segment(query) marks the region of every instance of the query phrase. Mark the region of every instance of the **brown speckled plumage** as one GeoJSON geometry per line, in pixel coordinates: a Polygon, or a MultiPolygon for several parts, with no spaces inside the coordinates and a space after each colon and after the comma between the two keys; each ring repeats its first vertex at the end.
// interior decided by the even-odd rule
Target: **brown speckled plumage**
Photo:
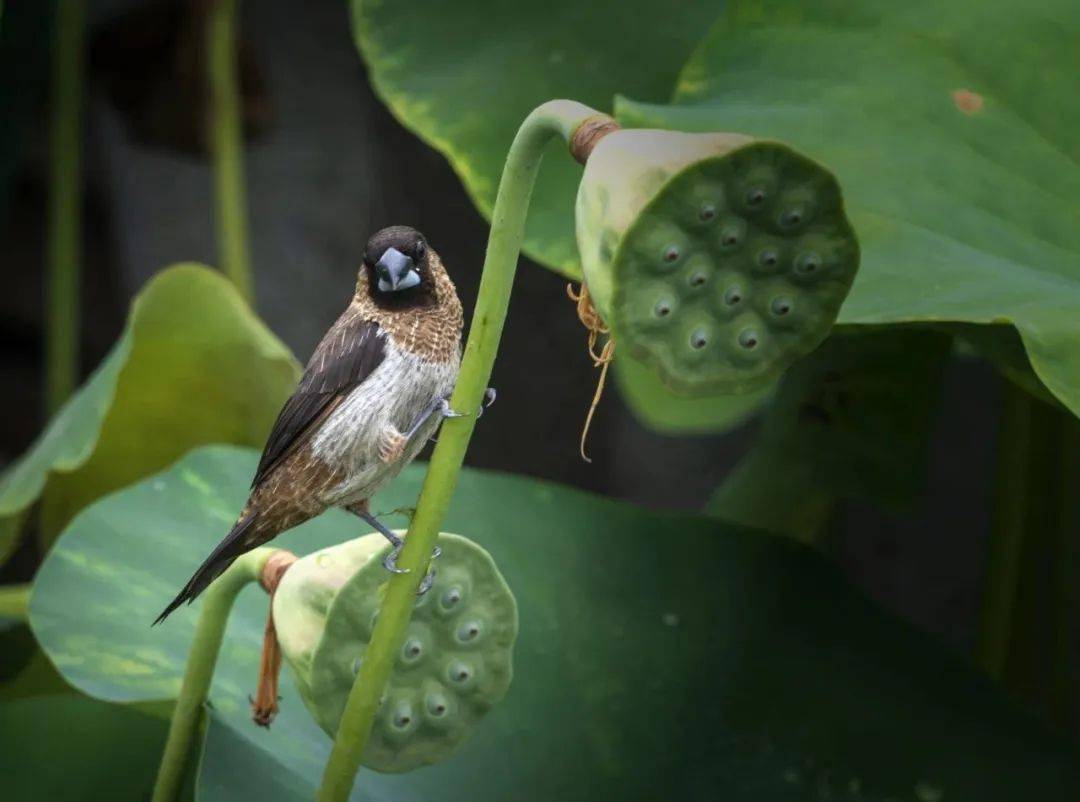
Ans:
{"type": "Polygon", "coordinates": [[[241,520],[256,513],[255,524],[244,538],[251,548],[261,545],[278,534],[322,513],[327,507],[319,500],[324,491],[344,480],[342,472],[333,468],[314,455],[309,444],[305,444],[290,453],[266,478],[255,487],[239,517],[241,520]]]}
{"type": "MultiPolygon", "coordinates": [[[[323,374],[351,350],[359,324],[373,323],[401,348],[428,361],[444,362],[458,358],[463,320],[462,308],[453,284],[438,258],[434,256],[437,293],[447,300],[397,311],[380,308],[370,297],[368,274],[362,270],[352,302],[322,341],[330,347],[317,349],[312,359],[317,375],[323,374]]],[[[309,443],[305,439],[261,481],[257,472],[252,494],[241,515],[241,519],[255,510],[259,511],[258,522],[246,538],[253,548],[282,532],[322,513],[327,508],[316,499],[344,479],[341,471],[333,469],[313,454],[309,443]]],[[[345,397],[339,393],[320,413],[320,420],[330,414],[345,397]]]]}
{"type": "Polygon", "coordinates": [[[367,498],[413,459],[438,421],[422,430],[383,465],[373,454],[383,454],[380,437],[401,438],[415,409],[427,407],[452,390],[460,357],[463,313],[456,291],[438,256],[413,229],[398,227],[382,230],[370,239],[351,303],[331,327],[311,357],[296,391],[286,402],[269,437],[252,484],[252,491],[234,527],[157,620],[161,620],[184,601],[191,601],[238,556],[336,505],[355,511],[366,510],[367,498]],[[408,261],[419,278],[401,292],[376,287],[375,264],[389,247],[414,254],[408,261]]]}

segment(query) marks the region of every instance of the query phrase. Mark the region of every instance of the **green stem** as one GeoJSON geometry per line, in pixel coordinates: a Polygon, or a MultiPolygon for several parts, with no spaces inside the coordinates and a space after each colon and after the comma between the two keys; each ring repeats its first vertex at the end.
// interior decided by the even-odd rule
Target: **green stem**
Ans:
{"type": "Polygon", "coordinates": [[[1028,503],[1030,475],[1027,469],[1031,460],[1031,434],[1034,399],[1011,382],[1003,380],[1003,397],[997,444],[997,463],[995,480],[994,515],[983,592],[983,598],[976,652],[976,658],[985,671],[998,680],[1003,676],[1012,635],[1013,611],[1018,581],[1028,503]]]}
{"type": "MultiPolygon", "coordinates": [[[[475,422],[473,415],[446,420],[438,439],[398,565],[410,571],[390,578],[371,641],[348,699],[317,798],[321,802],[344,802],[350,794],[379,705],[404,637],[419,586],[451,498],[475,422]]],[[[478,409],[490,377],[504,323],[523,236],[529,200],[546,145],[557,136],[568,142],[579,124],[597,111],[570,101],[552,101],[534,110],[521,126],[508,153],[495,205],[479,293],[459,377],[452,399],[453,409],[472,410],[478,409]]]]}
{"type": "Polygon", "coordinates": [[[178,796],[195,735],[206,700],[230,611],[238,594],[247,584],[258,581],[266,561],[275,550],[261,547],[241,556],[206,590],[180,690],[172,716],[167,738],[152,797],[152,802],[173,802],[178,796]]]}
{"type": "Polygon", "coordinates": [[[1040,709],[1047,718],[1063,725],[1069,717],[1069,561],[1072,545],[1068,538],[1076,532],[1074,491],[1077,475],[1077,423],[1067,411],[1037,399],[1006,380],[998,446],[995,508],[976,656],[983,668],[1031,706],[1040,709]]]}
{"type": "Polygon", "coordinates": [[[81,219],[81,138],[84,91],[83,70],[85,35],[85,6],[82,0],[57,0],[53,57],[52,96],[52,116],[50,142],[52,170],[49,205],[47,260],[46,411],[51,417],[74,391],[78,373],[78,351],[81,219]]]}
{"type": "Polygon", "coordinates": [[[26,621],[28,614],[29,598],[31,593],[32,585],[27,583],[0,586],[0,617],[14,618],[26,621]]]}
{"type": "Polygon", "coordinates": [[[207,41],[210,108],[210,129],[208,137],[214,164],[219,255],[222,269],[249,303],[253,302],[253,297],[243,165],[243,137],[241,115],[241,98],[239,85],[236,22],[237,0],[213,0],[207,19],[207,41]]]}

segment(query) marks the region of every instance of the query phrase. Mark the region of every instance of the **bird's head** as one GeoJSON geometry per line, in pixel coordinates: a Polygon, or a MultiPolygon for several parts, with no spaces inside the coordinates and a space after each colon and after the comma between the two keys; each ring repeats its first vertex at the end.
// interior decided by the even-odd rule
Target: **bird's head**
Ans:
{"type": "Polygon", "coordinates": [[[365,250],[358,291],[366,284],[366,291],[375,303],[384,307],[404,307],[436,302],[436,282],[443,269],[437,254],[432,250],[421,233],[408,226],[393,226],[382,229],[370,237],[365,250]]]}

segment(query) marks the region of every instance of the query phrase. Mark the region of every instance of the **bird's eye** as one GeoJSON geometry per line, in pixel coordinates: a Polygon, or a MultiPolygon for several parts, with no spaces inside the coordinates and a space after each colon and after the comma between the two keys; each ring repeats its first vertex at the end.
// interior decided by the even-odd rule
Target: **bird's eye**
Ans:
{"type": "Polygon", "coordinates": [[[426,245],[422,240],[417,242],[414,249],[415,255],[417,259],[421,259],[424,257],[426,250],[426,245]]]}

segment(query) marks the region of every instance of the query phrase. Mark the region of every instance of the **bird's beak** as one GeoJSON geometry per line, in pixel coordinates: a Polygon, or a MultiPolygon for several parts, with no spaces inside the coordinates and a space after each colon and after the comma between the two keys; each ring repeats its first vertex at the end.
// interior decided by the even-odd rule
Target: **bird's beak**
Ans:
{"type": "Polygon", "coordinates": [[[394,292],[417,286],[422,281],[416,269],[413,259],[390,246],[375,265],[379,291],[394,292]]]}

